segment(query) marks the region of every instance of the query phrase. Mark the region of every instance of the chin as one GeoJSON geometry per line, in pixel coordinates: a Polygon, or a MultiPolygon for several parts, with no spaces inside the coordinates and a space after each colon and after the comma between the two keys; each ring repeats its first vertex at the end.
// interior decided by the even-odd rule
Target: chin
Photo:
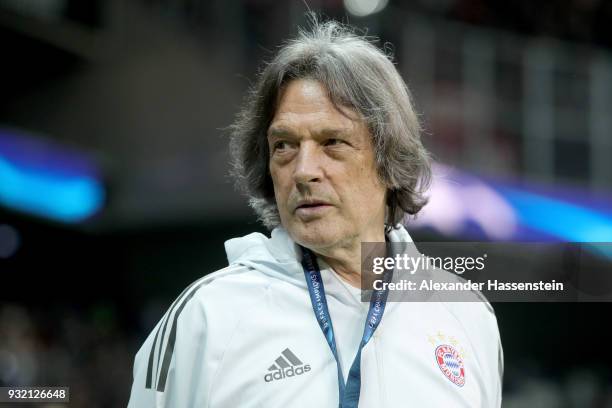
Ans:
{"type": "Polygon", "coordinates": [[[342,238],[337,230],[329,228],[329,225],[318,225],[300,224],[298,225],[292,225],[286,228],[294,241],[300,245],[313,250],[332,247],[342,240],[342,238]]]}

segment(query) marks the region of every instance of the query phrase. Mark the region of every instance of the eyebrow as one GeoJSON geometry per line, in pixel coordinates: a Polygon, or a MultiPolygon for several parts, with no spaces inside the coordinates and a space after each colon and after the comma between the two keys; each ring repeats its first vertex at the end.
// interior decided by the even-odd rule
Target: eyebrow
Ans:
{"type": "Polygon", "coordinates": [[[317,135],[318,134],[325,137],[344,136],[346,136],[344,137],[350,136],[351,132],[346,128],[326,128],[317,132],[317,135]]]}
{"type": "Polygon", "coordinates": [[[283,127],[277,127],[273,126],[268,129],[267,136],[270,137],[292,136],[295,136],[294,132],[290,129],[283,127]]]}
{"type": "MultiPolygon", "coordinates": [[[[349,129],[345,128],[324,128],[314,132],[316,136],[328,137],[341,136],[350,136],[349,129]]],[[[288,128],[282,127],[278,127],[274,126],[269,128],[267,133],[267,137],[295,137],[296,135],[294,131],[288,128]]]]}

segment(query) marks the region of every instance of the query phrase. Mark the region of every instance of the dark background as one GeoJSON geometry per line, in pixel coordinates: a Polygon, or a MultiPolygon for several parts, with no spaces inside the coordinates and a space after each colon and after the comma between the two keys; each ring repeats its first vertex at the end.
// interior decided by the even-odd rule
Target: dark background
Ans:
{"type": "MultiPolygon", "coordinates": [[[[190,282],[225,265],[224,240],[262,229],[242,197],[234,190],[228,174],[227,129],[259,65],[305,21],[302,1],[241,0],[117,1],[56,0],[52,1],[0,0],[0,126],[32,134],[38,140],[86,152],[101,167],[107,193],[104,209],[84,222],[66,224],[2,207],[0,225],[8,226],[0,238],[15,245],[0,260],[0,385],[70,385],[72,407],[114,407],[127,405],[134,354],[176,295],[190,282]]],[[[380,2],[384,9],[367,16],[354,16],[357,1],[308,1],[311,9],[363,28],[392,45],[400,71],[411,88],[425,128],[424,141],[438,161],[487,177],[502,177],[575,187],[606,194],[611,191],[609,120],[612,110],[609,97],[597,111],[587,101],[603,92],[590,80],[598,66],[610,77],[612,2],[592,0],[541,1],[432,0],[380,2]],[[550,74],[538,76],[540,66],[551,67],[550,74]],[[548,132],[546,144],[535,136],[548,132]]],[[[495,303],[505,354],[504,407],[612,407],[610,304],[555,304],[495,303]]],[[[468,239],[407,225],[415,240],[468,239]]]]}

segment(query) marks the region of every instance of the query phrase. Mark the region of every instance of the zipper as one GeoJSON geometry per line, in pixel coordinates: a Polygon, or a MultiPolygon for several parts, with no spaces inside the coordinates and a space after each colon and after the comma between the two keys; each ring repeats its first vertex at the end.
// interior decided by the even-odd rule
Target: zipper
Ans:
{"type": "Polygon", "coordinates": [[[382,340],[380,339],[379,326],[379,330],[375,333],[373,337],[375,349],[376,362],[377,366],[378,378],[377,377],[378,383],[379,393],[381,404],[379,405],[384,407],[388,406],[387,401],[387,394],[383,363],[382,352],[384,349],[382,346],[382,340]]]}

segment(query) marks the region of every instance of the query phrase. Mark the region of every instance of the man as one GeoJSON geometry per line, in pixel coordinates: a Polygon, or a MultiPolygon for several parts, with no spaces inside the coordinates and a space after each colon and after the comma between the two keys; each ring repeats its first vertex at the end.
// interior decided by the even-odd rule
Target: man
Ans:
{"type": "Polygon", "coordinates": [[[389,58],[370,43],[336,23],[317,24],[284,47],[263,70],[233,128],[231,149],[234,157],[234,174],[263,223],[272,230],[271,238],[256,233],[225,242],[229,266],[195,282],[179,296],[145,342],[136,357],[130,407],[438,407],[442,406],[497,407],[501,402],[501,350],[495,317],[487,303],[385,302],[387,293],[374,291],[372,303],[360,302],[361,242],[411,242],[410,237],[400,222],[406,214],[416,214],[425,203],[422,193],[429,176],[429,158],[420,141],[419,126],[406,87],[389,58]]]}

